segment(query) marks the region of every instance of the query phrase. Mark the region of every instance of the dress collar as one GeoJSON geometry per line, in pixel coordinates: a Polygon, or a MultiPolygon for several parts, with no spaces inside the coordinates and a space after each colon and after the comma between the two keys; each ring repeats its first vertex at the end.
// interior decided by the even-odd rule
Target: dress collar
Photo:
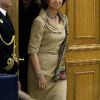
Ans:
{"type": "Polygon", "coordinates": [[[55,25],[50,24],[48,21],[48,17],[45,10],[41,9],[39,16],[42,17],[45,22],[45,25],[46,27],[54,32],[60,32],[65,28],[66,24],[65,18],[63,14],[59,12],[58,13],[61,18],[63,22],[63,24],[55,25]]]}

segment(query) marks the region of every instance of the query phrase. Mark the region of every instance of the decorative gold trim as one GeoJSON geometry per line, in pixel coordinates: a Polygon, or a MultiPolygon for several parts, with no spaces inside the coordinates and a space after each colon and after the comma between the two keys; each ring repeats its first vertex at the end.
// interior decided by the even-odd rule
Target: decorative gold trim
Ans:
{"type": "Polygon", "coordinates": [[[74,38],[80,39],[81,38],[85,39],[86,38],[90,38],[94,39],[95,37],[92,35],[88,36],[78,36],[74,38]]]}
{"type": "Polygon", "coordinates": [[[13,57],[16,56],[16,45],[15,36],[14,34],[9,42],[6,42],[1,35],[0,33],[0,38],[3,43],[8,46],[11,46],[9,45],[13,44],[13,54],[12,55],[13,57]]]}
{"type": "MultiPolygon", "coordinates": [[[[3,43],[8,46],[11,46],[9,45],[13,44],[13,53],[11,55],[14,57],[16,57],[16,46],[15,35],[13,35],[11,40],[9,41],[11,42],[6,42],[1,35],[0,33],[0,38],[3,43]]],[[[18,58],[19,61],[24,61],[24,58],[18,58]]]]}
{"type": "Polygon", "coordinates": [[[15,35],[13,35],[11,41],[7,43],[3,38],[0,33],[0,38],[1,40],[5,45],[9,46],[13,43],[15,39],[15,35]]]}
{"type": "Polygon", "coordinates": [[[7,71],[11,70],[14,64],[14,62],[13,58],[8,58],[7,63],[8,64],[4,69],[7,71]]]}
{"type": "Polygon", "coordinates": [[[93,44],[89,45],[75,45],[69,46],[68,51],[76,51],[89,50],[100,50],[100,44],[93,44]]]}
{"type": "Polygon", "coordinates": [[[80,71],[78,72],[76,72],[75,75],[79,75],[86,74],[93,74],[95,72],[93,71],[81,71],[83,72],[80,71]]]}
{"type": "Polygon", "coordinates": [[[70,66],[77,65],[81,66],[82,65],[87,65],[96,64],[100,64],[100,59],[93,59],[89,60],[78,60],[66,61],[66,65],[70,66]]]}
{"type": "MultiPolygon", "coordinates": [[[[75,99],[76,100],[78,100],[76,98],[76,96],[77,84],[78,86],[77,81],[77,77],[81,75],[86,75],[87,73],[87,75],[91,74],[92,76],[93,83],[91,84],[93,84],[91,88],[95,89],[94,88],[94,71],[85,71],[81,72],[75,72],[73,82],[74,86],[73,84],[73,95],[75,99]]],[[[87,84],[88,84],[88,83],[87,82],[87,84]]]]}

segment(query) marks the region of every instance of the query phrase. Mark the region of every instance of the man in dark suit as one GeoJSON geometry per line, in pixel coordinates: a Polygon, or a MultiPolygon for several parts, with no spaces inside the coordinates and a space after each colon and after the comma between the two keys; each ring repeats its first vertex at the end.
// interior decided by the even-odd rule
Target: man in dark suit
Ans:
{"type": "Polygon", "coordinates": [[[10,7],[12,5],[11,0],[0,0],[0,73],[4,73],[15,74],[17,71],[18,67],[18,63],[17,59],[14,54],[13,48],[15,43],[14,44],[15,40],[15,37],[14,32],[15,34],[14,28],[8,15],[7,12],[8,7],[10,7]]]}

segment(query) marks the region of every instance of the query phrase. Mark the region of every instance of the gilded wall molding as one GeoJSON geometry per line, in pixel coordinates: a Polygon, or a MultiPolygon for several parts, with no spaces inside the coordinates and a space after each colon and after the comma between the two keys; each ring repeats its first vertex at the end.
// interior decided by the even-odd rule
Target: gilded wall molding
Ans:
{"type": "Polygon", "coordinates": [[[91,50],[100,50],[100,44],[91,44],[87,45],[73,45],[68,47],[68,51],[78,51],[91,50]]]}
{"type": "MultiPolygon", "coordinates": [[[[77,84],[77,81],[80,81],[80,78],[78,78],[78,76],[81,76],[81,79],[84,80],[85,79],[85,82],[83,81],[83,83],[87,82],[87,85],[90,85],[89,89],[91,87],[91,89],[92,91],[91,92],[94,92],[93,90],[94,90],[94,86],[96,86],[94,85],[94,80],[95,80],[95,71],[83,71],[81,72],[81,71],[80,72],[79,71],[74,73],[74,79],[73,80],[74,80],[73,90],[74,92],[73,92],[73,95],[74,97],[73,96],[74,100],[77,100],[77,97],[78,96],[77,93],[78,91],[77,91],[77,86],[82,84],[77,84]],[[90,77],[93,79],[89,80],[86,81],[87,76],[85,76],[87,74],[89,79],[90,79],[90,77]],[[84,75],[84,77],[82,77],[84,75]],[[82,75],[82,76],[81,75],[82,75]],[[89,83],[88,83],[89,82],[89,83]],[[77,91],[77,92],[76,91],[77,91]]],[[[94,98],[94,94],[92,98],[94,98]]],[[[90,94],[89,96],[91,96],[90,94]]],[[[79,88],[78,88],[79,89],[79,88]]]]}
{"type": "Polygon", "coordinates": [[[100,64],[100,59],[90,59],[88,60],[78,60],[66,61],[66,67],[67,65],[70,66],[79,65],[77,66],[85,65],[98,64],[100,64]]]}

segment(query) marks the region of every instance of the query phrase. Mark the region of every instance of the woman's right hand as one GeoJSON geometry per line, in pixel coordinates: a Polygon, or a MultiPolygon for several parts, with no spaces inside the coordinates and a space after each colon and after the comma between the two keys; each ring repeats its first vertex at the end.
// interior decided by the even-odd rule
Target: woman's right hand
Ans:
{"type": "Polygon", "coordinates": [[[47,87],[47,82],[45,77],[42,73],[38,79],[39,83],[39,88],[42,88],[43,89],[47,87]]]}
{"type": "Polygon", "coordinates": [[[36,74],[38,81],[39,88],[42,88],[43,89],[47,87],[47,83],[46,79],[41,70],[41,67],[40,66],[38,54],[34,53],[31,55],[31,57],[32,63],[34,67],[33,67],[36,73],[36,74]]]}

